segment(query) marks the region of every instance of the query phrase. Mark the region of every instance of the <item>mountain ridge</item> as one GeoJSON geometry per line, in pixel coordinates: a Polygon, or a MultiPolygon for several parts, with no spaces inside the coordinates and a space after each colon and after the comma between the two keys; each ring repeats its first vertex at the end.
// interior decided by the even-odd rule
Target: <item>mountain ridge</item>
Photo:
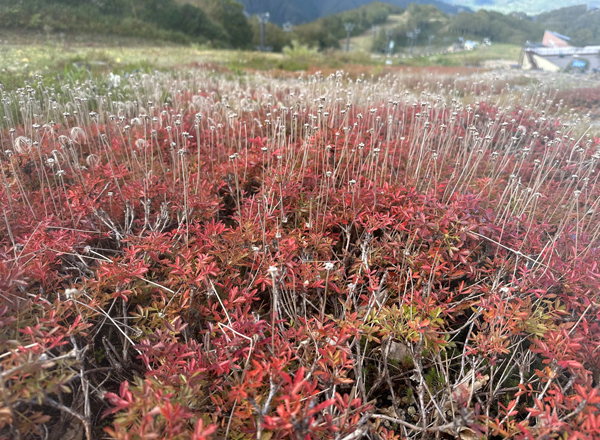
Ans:
{"type": "Polygon", "coordinates": [[[484,9],[504,13],[509,13],[518,12],[530,15],[537,15],[551,11],[568,7],[583,5],[594,2],[594,0],[584,1],[586,0],[554,0],[550,1],[546,0],[441,0],[458,6],[462,6],[467,7],[473,10],[484,9]]]}
{"type": "MultiPolygon", "coordinates": [[[[289,22],[295,25],[314,21],[321,17],[346,11],[371,3],[374,0],[305,0],[301,2],[294,0],[237,0],[243,4],[246,12],[251,15],[260,13],[269,12],[270,16],[270,21],[280,25],[286,22],[289,22]]],[[[381,2],[405,8],[411,3],[426,4],[430,4],[435,6],[443,12],[451,14],[455,14],[463,10],[469,10],[471,9],[436,0],[380,0],[381,2]]]]}

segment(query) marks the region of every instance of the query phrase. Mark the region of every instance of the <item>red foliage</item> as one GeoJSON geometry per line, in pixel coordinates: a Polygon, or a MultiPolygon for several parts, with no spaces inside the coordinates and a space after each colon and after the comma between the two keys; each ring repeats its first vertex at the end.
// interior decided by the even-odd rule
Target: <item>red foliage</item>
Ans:
{"type": "MultiPolygon", "coordinates": [[[[56,101],[40,89],[39,105],[60,122],[24,113],[22,125],[11,112],[3,135],[0,256],[2,400],[0,404],[0,437],[35,438],[60,427],[61,415],[73,417],[90,439],[103,433],[118,439],[292,438],[313,439],[401,438],[434,435],[461,437],[470,433],[520,438],[594,438],[600,436],[600,364],[598,140],[575,136],[576,129],[546,115],[539,104],[504,110],[483,99],[470,107],[444,94],[401,97],[395,79],[349,82],[341,75],[245,85],[201,73],[181,81],[157,74],[130,78],[130,100],[117,101],[80,89],[61,115],[51,110],[56,101]],[[84,95],[96,112],[83,112],[84,95]],[[153,103],[164,92],[169,99],[153,103]]],[[[480,98],[498,91],[474,86],[480,98]]],[[[29,96],[25,90],[4,100],[29,96]]]]}

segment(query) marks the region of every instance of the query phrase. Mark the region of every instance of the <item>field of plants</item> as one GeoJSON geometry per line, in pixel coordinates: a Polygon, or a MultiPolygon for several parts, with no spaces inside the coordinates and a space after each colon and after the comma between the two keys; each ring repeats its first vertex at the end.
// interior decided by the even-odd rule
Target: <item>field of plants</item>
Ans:
{"type": "Polygon", "coordinates": [[[185,69],[210,64],[212,68],[224,68],[236,75],[242,75],[252,70],[279,75],[294,72],[314,72],[318,70],[332,72],[343,68],[354,73],[359,68],[362,73],[380,75],[391,70],[438,66],[452,67],[477,66],[483,68],[490,63],[510,64],[518,61],[521,46],[498,44],[473,51],[439,54],[429,56],[401,57],[392,57],[392,66],[387,66],[384,55],[372,55],[363,51],[352,51],[348,53],[342,51],[328,50],[321,52],[296,42],[284,49],[282,53],[233,50],[217,50],[198,45],[186,46],[164,43],[160,44],[133,39],[99,38],[87,35],[68,41],[51,40],[45,41],[31,34],[24,34],[3,43],[3,35],[0,31],[0,84],[11,91],[35,80],[36,75],[42,75],[45,86],[59,86],[63,82],[85,81],[91,79],[106,81],[105,76],[111,73],[126,77],[131,73],[150,73],[155,70],[167,71],[185,69]],[[85,42],[94,39],[94,44],[85,42]]]}
{"type": "Polygon", "coordinates": [[[22,89],[0,91],[0,439],[337,439],[591,439],[600,437],[600,175],[600,140],[589,127],[589,119],[566,106],[551,84],[518,89],[492,77],[488,82],[442,69],[371,76],[341,72],[279,78],[265,74],[233,75],[212,69],[68,80],[50,87],[39,77],[22,89]]]}

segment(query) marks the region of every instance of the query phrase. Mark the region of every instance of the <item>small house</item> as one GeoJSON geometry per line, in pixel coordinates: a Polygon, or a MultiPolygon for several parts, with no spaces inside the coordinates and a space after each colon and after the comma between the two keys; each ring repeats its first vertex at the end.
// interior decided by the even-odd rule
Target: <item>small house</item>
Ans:
{"type": "Polygon", "coordinates": [[[478,44],[477,42],[470,40],[466,40],[463,46],[465,50],[471,51],[475,49],[475,48],[478,44]]]}
{"type": "Polygon", "coordinates": [[[571,47],[570,41],[570,37],[552,31],[546,30],[543,37],[542,41],[542,45],[546,47],[558,48],[571,47]]]}

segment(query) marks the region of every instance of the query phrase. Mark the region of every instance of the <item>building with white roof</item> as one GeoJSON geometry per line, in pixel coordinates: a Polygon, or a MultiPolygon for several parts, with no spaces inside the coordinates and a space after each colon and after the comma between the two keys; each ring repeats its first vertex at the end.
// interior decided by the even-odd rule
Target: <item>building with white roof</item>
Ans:
{"type": "Polygon", "coordinates": [[[542,43],[527,44],[522,50],[519,64],[523,70],[531,70],[536,69],[548,71],[561,71],[565,70],[586,71],[600,71],[600,46],[595,46],[575,47],[570,44],[570,38],[566,36],[547,30],[544,35],[542,43]]]}

